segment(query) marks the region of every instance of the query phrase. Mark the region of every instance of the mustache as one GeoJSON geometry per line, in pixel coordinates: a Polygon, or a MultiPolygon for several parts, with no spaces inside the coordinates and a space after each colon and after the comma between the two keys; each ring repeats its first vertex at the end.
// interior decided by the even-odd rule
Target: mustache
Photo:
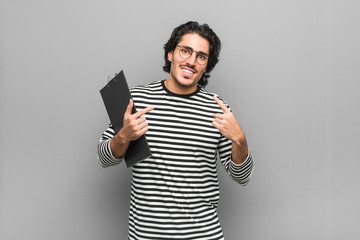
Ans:
{"type": "Polygon", "coordinates": [[[180,65],[180,67],[186,67],[192,69],[195,73],[199,72],[195,69],[195,66],[188,63],[180,65]]]}

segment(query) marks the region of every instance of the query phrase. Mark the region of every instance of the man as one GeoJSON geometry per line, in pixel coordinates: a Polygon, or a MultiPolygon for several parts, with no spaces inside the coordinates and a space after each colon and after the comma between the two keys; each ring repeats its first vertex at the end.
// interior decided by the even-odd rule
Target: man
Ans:
{"type": "Polygon", "coordinates": [[[131,198],[129,218],[129,239],[204,239],[209,240],[224,239],[216,211],[219,200],[219,188],[216,165],[217,153],[221,162],[232,179],[243,185],[247,184],[253,170],[253,161],[248,149],[245,134],[227,105],[214,94],[204,90],[210,72],[218,61],[221,44],[219,39],[207,24],[200,25],[196,22],[188,22],[174,29],[170,39],[165,45],[165,63],[164,70],[169,73],[169,79],[150,83],[146,86],[136,87],[131,90],[132,98],[124,115],[123,127],[114,137],[114,129],[110,126],[105,132],[98,143],[98,157],[102,166],[106,167],[118,164],[126,154],[126,150],[130,142],[145,134],[151,151],[151,156],[132,166],[132,175],[131,198]],[[139,112],[131,114],[134,102],[139,112]]]}

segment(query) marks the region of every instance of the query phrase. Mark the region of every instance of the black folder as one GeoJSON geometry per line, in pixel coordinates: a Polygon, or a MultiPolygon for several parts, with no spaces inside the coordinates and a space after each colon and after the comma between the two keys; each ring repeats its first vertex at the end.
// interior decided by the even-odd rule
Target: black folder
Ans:
{"type": "MultiPolygon", "coordinates": [[[[123,71],[118,74],[101,89],[100,92],[106,108],[111,123],[114,129],[115,134],[122,128],[123,124],[123,117],[129,103],[131,96],[127,82],[123,71]]],[[[131,141],[124,158],[126,163],[127,167],[129,167],[142,160],[152,155],[151,154],[145,135],[134,141],[131,141]]],[[[135,103],[133,106],[132,113],[136,113],[135,103]]]]}

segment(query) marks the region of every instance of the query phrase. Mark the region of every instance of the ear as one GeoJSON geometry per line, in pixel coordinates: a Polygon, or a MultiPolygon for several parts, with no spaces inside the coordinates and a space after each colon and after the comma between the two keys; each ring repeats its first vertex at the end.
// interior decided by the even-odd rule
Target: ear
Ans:
{"type": "Polygon", "coordinates": [[[168,52],[168,61],[172,62],[173,51],[169,51],[171,52],[168,52]]]}

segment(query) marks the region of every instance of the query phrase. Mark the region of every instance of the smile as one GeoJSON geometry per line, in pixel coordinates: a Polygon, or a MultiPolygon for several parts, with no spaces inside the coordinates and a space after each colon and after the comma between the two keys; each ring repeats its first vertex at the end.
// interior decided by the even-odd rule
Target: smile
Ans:
{"type": "Polygon", "coordinates": [[[187,68],[183,68],[181,69],[183,73],[183,74],[187,76],[191,76],[194,75],[195,72],[193,72],[195,71],[187,68]]]}

